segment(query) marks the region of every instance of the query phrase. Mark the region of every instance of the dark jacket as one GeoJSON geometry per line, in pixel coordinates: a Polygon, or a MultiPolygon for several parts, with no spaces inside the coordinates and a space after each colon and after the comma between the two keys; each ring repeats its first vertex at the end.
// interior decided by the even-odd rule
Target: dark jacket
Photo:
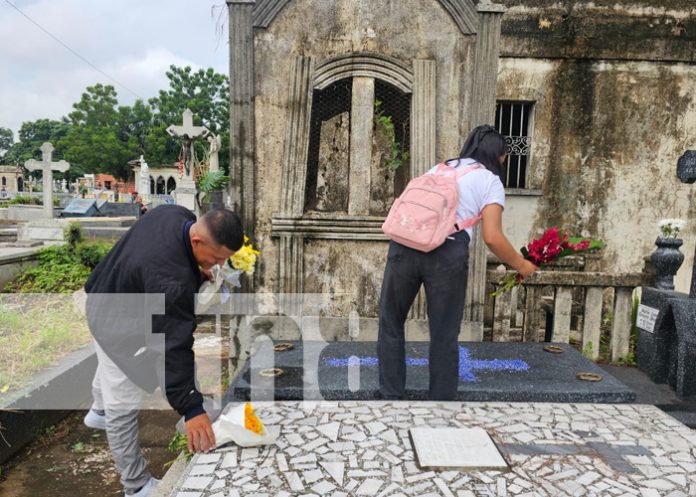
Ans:
{"type": "Polygon", "coordinates": [[[152,393],[158,385],[163,386],[169,404],[182,415],[195,411],[202,411],[202,396],[195,386],[193,334],[196,327],[195,312],[195,296],[203,280],[192,251],[188,232],[195,219],[194,214],[180,206],[163,205],[152,210],[136,222],[96,267],[86,282],[88,323],[93,336],[105,352],[135,384],[152,393]]]}

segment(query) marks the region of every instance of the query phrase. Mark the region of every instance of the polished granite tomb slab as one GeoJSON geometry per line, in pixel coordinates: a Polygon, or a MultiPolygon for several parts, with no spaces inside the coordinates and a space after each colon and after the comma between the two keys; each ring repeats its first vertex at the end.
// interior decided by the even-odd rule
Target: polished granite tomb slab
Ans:
{"type": "MultiPolygon", "coordinates": [[[[459,385],[457,401],[554,402],[628,403],[635,401],[635,393],[567,344],[553,344],[562,349],[562,353],[551,353],[543,349],[551,344],[531,343],[461,342],[459,346],[459,385]],[[587,381],[576,378],[578,373],[593,373],[601,376],[601,381],[587,381]]],[[[225,401],[257,399],[270,400],[304,400],[314,399],[337,400],[374,400],[378,398],[378,370],[376,342],[281,342],[293,345],[290,350],[278,350],[280,342],[266,341],[255,353],[233,380],[225,397],[225,401]],[[263,376],[273,373],[273,367],[283,371],[279,376],[263,376]]],[[[408,342],[406,349],[407,375],[406,393],[409,400],[425,400],[428,392],[428,342],[408,342]]]]}

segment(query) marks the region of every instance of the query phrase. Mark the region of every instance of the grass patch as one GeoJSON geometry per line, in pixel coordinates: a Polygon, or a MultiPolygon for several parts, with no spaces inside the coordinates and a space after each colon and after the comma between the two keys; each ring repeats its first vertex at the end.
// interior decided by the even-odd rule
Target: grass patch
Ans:
{"type": "Polygon", "coordinates": [[[5,294],[0,294],[0,396],[25,385],[32,375],[45,368],[56,364],[62,357],[88,343],[91,337],[85,317],[74,303],[71,293],[81,289],[92,270],[110,249],[113,244],[104,242],[85,242],[79,224],[73,222],[64,234],[68,244],[44,248],[38,253],[39,266],[29,268],[4,288],[5,294]]]}
{"type": "Polygon", "coordinates": [[[0,397],[8,392],[24,386],[33,374],[45,368],[56,364],[62,357],[88,343],[91,337],[86,320],[74,306],[71,295],[7,295],[0,299],[0,397]]]}

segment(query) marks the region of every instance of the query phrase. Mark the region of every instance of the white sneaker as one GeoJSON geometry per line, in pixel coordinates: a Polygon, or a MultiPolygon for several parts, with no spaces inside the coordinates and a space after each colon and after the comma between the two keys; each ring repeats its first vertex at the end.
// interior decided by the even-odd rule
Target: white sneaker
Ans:
{"type": "Polygon", "coordinates": [[[105,421],[105,414],[98,414],[94,409],[90,409],[84,419],[84,424],[88,427],[95,429],[102,430],[106,430],[105,421]]]}
{"type": "Polygon", "coordinates": [[[126,497],[148,497],[151,493],[157,486],[161,481],[152,477],[151,477],[149,481],[137,492],[133,494],[126,494],[126,497]]]}

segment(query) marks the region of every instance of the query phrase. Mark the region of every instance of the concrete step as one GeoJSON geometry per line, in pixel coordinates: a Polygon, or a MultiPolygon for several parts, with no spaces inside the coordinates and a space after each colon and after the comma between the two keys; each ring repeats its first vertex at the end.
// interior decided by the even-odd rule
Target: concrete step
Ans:
{"type": "Polygon", "coordinates": [[[83,228],[94,227],[130,227],[135,223],[137,219],[133,217],[117,217],[111,218],[103,217],[105,218],[93,217],[89,218],[71,217],[67,217],[65,218],[61,218],[71,222],[78,222],[83,228]]]}
{"type": "Polygon", "coordinates": [[[10,243],[17,241],[17,227],[11,228],[4,228],[0,229],[0,242],[10,243]]]}
{"type": "Polygon", "coordinates": [[[85,238],[92,238],[110,240],[117,240],[129,230],[129,227],[115,226],[88,226],[82,225],[85,238]]]}

